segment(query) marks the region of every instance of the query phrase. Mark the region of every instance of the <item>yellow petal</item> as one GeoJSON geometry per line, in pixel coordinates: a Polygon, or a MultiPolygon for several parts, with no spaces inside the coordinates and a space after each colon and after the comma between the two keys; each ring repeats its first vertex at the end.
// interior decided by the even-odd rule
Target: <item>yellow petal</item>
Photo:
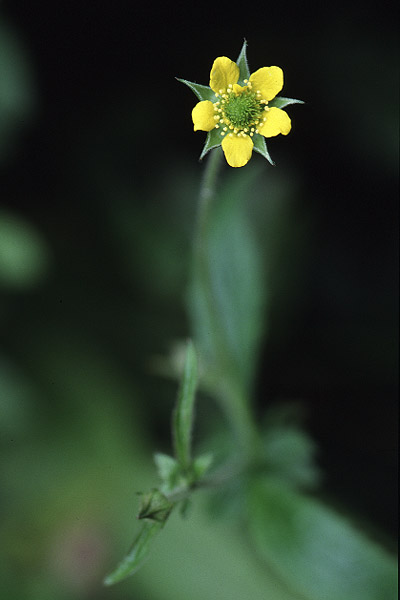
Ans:
{"type": "Polygon", "coordinates": [[[240,167],[245,165],[251,158],[253,146],[253,140],[248,136],[238,136],[234,134],[229,134],[222,140],[222,148],[224,152],[226,160],[231,167],[240,167]]]}
{"type": "Polygon", "coordinates": [[[266,120],[263,125],[258,127],[259,133],[265,137],[269,138],[281,134],[286,135],[290,132],[291,128],[291,121],[287,113],[281,109],[275,107],[271,107],[266,113],[266,120]]]}
{"type": "Polygon", "coordinates": [[[255,91],[259,90],[261,93],[264,99],[268,101],[273,99],[283,88],[283,72],[281,68],[274,66],[269,67],[264,67],[259,69],[250,76],[250,81],[252,85],[252,89],[255,91]]]}
{"type": "Polygon", "coordinates": [[[233,85],[237,83],[239,76],[239,66],[227,57],[217,57],[214,62],[210,74],[210,88],[216,93],[220,93],[220,90],[226,91],[229,84],[233,85]]]}
{"type": "Polygon", "coordinates": [[[216,122],[214,118],[215,113],[213,103],[207,100],[198,103],[194,108],[192,112],[192,118],[194,126],[194,131],[200,130],[205,131],[211,131],[215,126],[216,122]]]}

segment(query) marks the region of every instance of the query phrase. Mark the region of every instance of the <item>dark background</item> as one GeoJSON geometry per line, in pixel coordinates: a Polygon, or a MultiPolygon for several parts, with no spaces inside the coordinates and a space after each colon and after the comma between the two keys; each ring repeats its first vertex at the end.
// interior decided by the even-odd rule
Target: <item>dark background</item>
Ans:
{"type": "MultiPolygon", "coordinates": [[[[186,189],[196,190],[203,167],[196,162],[203,142],[202,133],[193,134],[190,113],[196,99],[175,80],[176,76],[208,85],[209,69],[215,56],[226,55],[235,59],[246,37],[251,71],[273,63],[285,69],[284,94],[305,100],[305,107],[292,107],[293,130],[287,138],[275,138],[268,147],[284,179],[286,171],[296,176],[299,208],[312,217],[312,250],[303,268],[300,290],[283,283],[285,313],[278,301],[271,308],[269,335],[264,342],[257,393],[260,412],[267,400],[302,399],[308,407],[308,427],[321,446],[320,461],[325,470],[325,490],[393,536],[396,510],[395,472],[397,375],[397,32],[394,6],[374,1],[338,3],[192,3],[80,2],[66,1],[29,3],[15,0],[0,4],[5,23],[20,37],[32,67],[36,101],[32,114],[21,127],[0,170],[2,203],[37,226],[51,247],[56,267],[42,286],[26,293],[4,292],[7,318],[3,323],[6,351],[27,370],[34,340],[43,329],[84,328],[108,347],[122,363],[132,364],[151,392],[141,356],[165,349],[168,339],[188,335],[183,308],[166,296],[149,295],[142,288],[143,272],[127,284],[107,232],[116,193],[141,211],[158,212],[168,220],[164,197],[171,182],[191,177],[186,189]]],[[[155,439],[162,434],[167,410],[147,420],[155,439]]],[[[290,274],[292,265],[289,252],[282,259],[290,274]]],[[[185,263],[176,277],[183,286],[185,263]]]]}

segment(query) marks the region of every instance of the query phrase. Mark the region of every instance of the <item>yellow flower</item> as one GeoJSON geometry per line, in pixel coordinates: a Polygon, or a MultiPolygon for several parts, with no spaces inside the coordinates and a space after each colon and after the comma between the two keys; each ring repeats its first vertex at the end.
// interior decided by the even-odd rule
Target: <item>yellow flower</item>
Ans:
{"type": "Polygon", "coordinates": [[[289,104],[297,103],[301,101],[276,96],[283,89],[283,70],[276,66],[262,67],[250,75],[247,64],[245,41],[237,63],[224,56],[216,59],[211,67],[209,88],[183,80],[196,94],[200,100],[191,113],[195,132],[199,130],[209,132],[202,158],[208,150],[221,144],[228,164],[233,167],[242,167],[250,160],[253,149],[260,153],[272,163],[265,144],[265,139],[281,134],[286,135],[291,131],[291,121],[287,113],[281,108],[289,104]]]}

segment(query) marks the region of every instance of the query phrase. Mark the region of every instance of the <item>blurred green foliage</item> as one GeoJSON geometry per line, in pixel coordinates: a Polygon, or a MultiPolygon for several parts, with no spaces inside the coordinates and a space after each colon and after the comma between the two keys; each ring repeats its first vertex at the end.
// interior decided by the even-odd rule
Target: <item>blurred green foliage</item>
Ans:
{"type": "Polygon", "coordinates": [[[51,261],[49,248],[42,236],[36,231],[33,225],[22,218],[8,211],[0,210],[0,287],[13,290],[28,289],[37,285],[47,274],[51,261]]]}
{"type": "Polygon", "coordinates": [[[266,561],[283,580],[287,581],[293,591],[303,597],[312,600],[336,600],[340,599],[365,600],[393,600],[397,594],[397,575],[396,562],[392,560],[378,547],[373,545],[344,519],[317,501],[304,497],[280,482],[264,478],[264,481],[256,483],[251,491],[249,510],[250,528],[256,544],[266,561]]]}
{"type": "Polygon", "coordinates": [[[22,133],[36,105],[36,92],[33,79],[33,74],[30,63],[30,58],[21,40],[8,24],[4,23],[0,16],[0,161],[4,160],[15,151],[16,135],[22,133]]]}

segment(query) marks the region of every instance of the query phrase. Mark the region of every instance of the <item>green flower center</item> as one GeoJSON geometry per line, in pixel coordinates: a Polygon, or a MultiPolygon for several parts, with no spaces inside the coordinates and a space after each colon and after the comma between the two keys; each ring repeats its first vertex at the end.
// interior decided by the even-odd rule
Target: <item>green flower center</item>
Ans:
{"type": "Polygon", "coordinates": [[[256,98],[256,94],[251,92],[247,93],[243,92],[237,96],[234,94],[230,94],[228,99],[224,107],[224,114],[234,127],[238,129],[243,129],[250,126],[261,116],[263,108],[260,104],[259,100],[256,98]]]}
{"type": "Polygon", "coordinates": [[[259,133],[259,129],[266,120],[266,111],[268,111],[268,102],[262,98],[262,93],[258,90],[253,90],[250,81],[244,80],[245,87],[241,89],[229,83],[226,91],[222,90],[216,94],[217,101],[213,104],[215,113],[214,118],[216,122],[215,128],[221,128],[221,136],[228,135],[245,136],[253,136],[259,133]]]}

